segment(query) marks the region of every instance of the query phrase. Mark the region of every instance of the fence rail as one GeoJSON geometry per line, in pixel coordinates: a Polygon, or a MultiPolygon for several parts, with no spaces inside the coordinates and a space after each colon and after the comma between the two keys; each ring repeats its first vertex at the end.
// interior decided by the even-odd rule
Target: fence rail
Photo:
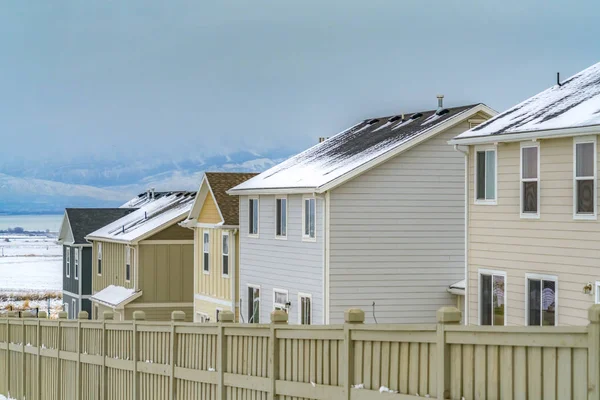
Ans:
{"type": "Polygon", "coordinates": [[[108,313],[102,321],[0,318],[0,393],[21,400],[110,400],[273,399],[406,400],[426,397],[442,399],[599,399],[600,365],[600,305],[590,308],[590,324],[585,327],[484,327],[459,325],[460,312],[452,307],[438,310],[438,325],[365,325],[363,311],[353,309],[346,313],[346,324],[333,326],[288,326],[285,312],[274,311],[270,325],[233,324],[233,314],[222,312],[223,322],[212,324],[183,323],[184,314],[176,311],[171,322],[145,322],[143,312],[136,312],[134,321],[114,322],[108,313]]]}

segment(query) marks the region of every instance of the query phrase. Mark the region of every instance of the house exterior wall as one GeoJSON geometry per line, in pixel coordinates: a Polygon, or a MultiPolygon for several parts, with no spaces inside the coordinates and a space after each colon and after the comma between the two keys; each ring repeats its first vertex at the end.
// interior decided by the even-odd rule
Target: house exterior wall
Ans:
{"type": "Polygon", "coordinates": [[[314,324],[324,324],[323,277],[324,270],[323,237],[324,201],[318,197],[316,203],[316,241],[306,241],[302,240],[302,195],[288,195],[287,239],[283,240],[275,237],[275,223],[276,197],[272,195],[260,195],[259,200],[259,237],[249,236],[248,196],[240,196],[240,232],[239,236],[240,246],[240,283],[241,313],[243,321],[248,321],[248,285],[260,286],[260,322],[270,322],[270,314],[273,310],[273,288],[288,290],[288,300],[292,303],[289,319],[290,323],[297,323],[299,310],[298,303],[298,292],[310,294],[312,298],[312,320],[314,324]]]}
{"type": "MultiPolygon", "coordinates": [[[[75,279],[75,252],[80,251],[80,247],[63,245],[63,266],[62,270],[63,284],[63,290],[76,295],[80,294],[79,283],[80,275],[79,279],[75,279]],[[69,277],[67,277],[67,253],[70,253],[70,258],[69,277]]],[[[79,262],[80,263],[79,270],[81,276],[81,266],[82,258],[81,256],[79,262]]]]}
{"type": "Polygon", "coordinates": [[[92,264],[93,264],[92,271],[93,281],[92,292],[95,293],[105,288],[110,285],[122,286],[128,288],[134,288],[134,281],[136,265],[135,259],[137,255],[135,251],[132,252],[132,259],[131,272],[132,278],[128,283],[125,279],[126,245],[120,243],[102,242],[102,274],[98,276],[97,267],[98,241],[94,241],[93,247],[92,264]]]}
{"type": "Polygon", "coordinates": [[[200,212],[198,219],[199,222],[212,224],[221,223],[221,218],[218,209],[212,195],[208,193],[205,200],[200,212]]]}
{"type": "Polygon", "coordinates": [[[187,228],[181,227],[176,223],[147,238],[146,240],[193,240],[193,232],[187,228]]]}
{"type": "Polygon", "coordinates": [[[82,248],[82,255],[81,278],[82,279],[81,286],[81,295],[92,295],[92,269],[93,265],[92,260],[92,255],[93,251],[91,246],[87,246],[82,248]]]}
{"type": "Polygon", "coordinates": [[[192,305],[184,307],[180,306],[166,307],[141,307],[136,303],[131,303],[125,307],[122,313],[124,320],[132,320],[134,311],[144,311],[147,321],[170,321],[172,317],[171,315],[173,311],[182,311],[186,314],[185,322],[193,322],[193,309],[192,305]]]}
{"type": "Polygon", "coordinates": [[[429,139],[331,191],[330,196],[330,258],[329,262],[330,294],[330,323],[343,323],[344,311],[350,308],[365,309],[366,322],[373,323],[373,301],[377,323],[436,323],[436,310],[443,306],[457,304],[456,296],[446,292],[449,285],[464,278],[465,234],[465,166],[464,155],[447,144],[448,140],[469,129],[469,123],[465,121],[429,139]]]}
{"type": "Polygon", "coordinates": [[[556,276],[558,280],[558,325],[588,325],[587,314],[589,308],[594,302],[594,294],[584,294],[583,287],[600,279],[599,257],[600,223],[596,220],[574,220],[573,215],[573,138],[541,140],[539,144],[540,166],[540,219],[524,219],[520,217],[520,143],[500,143],[497,147],[497,205],[474,205],[474,147],[470,146],[469,167],[468,287],[469,324],[479,324],[478,283],[478,270],[483,269],[506,272],[506,315],[508,325],[526,325],[526,273],[531,273],[556,276]]]}
{"type": "Polygon", "coordinates": [[[63,310],[67,309],[68,308],[67,315],[68,319],[76,319],[80,308],[79,302],[79,298],[68,294],[63,292],[63,310]],[[66,306],[64,305],[68,305],[68,307],[64,307],[66,306]],[[74,300],[75,302],[74,304],[73,302],[74,300]],[[75,303],[75,307],[74,306],[75,303]]]}

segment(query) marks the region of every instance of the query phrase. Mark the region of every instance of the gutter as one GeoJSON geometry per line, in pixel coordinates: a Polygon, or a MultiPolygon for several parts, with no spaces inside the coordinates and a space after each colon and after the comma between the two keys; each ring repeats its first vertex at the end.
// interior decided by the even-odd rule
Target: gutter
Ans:
{"type": "Polygon", "coordinates": [[[465,287],[464,291],[460,291],[461,293],[454,292],[455,289],[448,289],[449,293],[465,296],[464,307],[464,324],[468,326],[468,312],[469,308],[468,299],[468,284],[469,280],[468,273],[468,237],[469,239],[468,231],[469,209],[469,148],[467,147],[463,150],[460,145],[454,144],[454,150],[460,152],[465,156],[464,161],[465,169],[465,183],[464,181],[465,190],[464,211],[465,209],[464,224],[464,265],[465,287]]]}

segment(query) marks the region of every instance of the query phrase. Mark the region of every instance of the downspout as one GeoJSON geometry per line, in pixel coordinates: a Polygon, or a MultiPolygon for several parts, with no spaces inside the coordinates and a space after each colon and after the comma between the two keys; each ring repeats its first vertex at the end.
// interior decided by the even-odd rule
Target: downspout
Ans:
{"type": "Polygon", "coordinates": [[[323,269],[323,324],[329,324],[329,298],[328,294],[329,288],[329,283],[328,258],[327,254],[328,248],[327,244],[328,240],[328,223],[327,225],[329,192],[328,190],[324,196],[313,193],[314,198],[323,200],[323,248],[322,246],[323,269]]]}
{"type": "Polygon", "coordinates": [[[469,301],[468,294],[469,296],[468,257],[468,232],[469,200],[468,196],[469,192],[469,185],[468,187],[469,179],[469,148],[467,145],[466,150],[462,150],[461,146],[454,144],[454,150],[462,153],[465,157],[464,161],[465,179],[464,185],[465,187],[465,203],[464,207],[465,211],[464,224],[464,238],[465,250],[464,259],[465,293],[463,305],[464,309],[464,325],[468,325],[469,317],[469,301]]]}
{"type": "MultiPolygon", "coordinates": [[[[236,315],[236,307],[237,303],[236,294],[236,269],[238,264],[237,261],[237,251],[236,253],[237,240],[236,236],[239,229],[234,229],[229,231],[230,243],[229,242],[230,250],[230,254],[233,254],[233,257],[230,256],[231,260],[229,268],[230,268],[231,290],[231,309],[234,314],[234,322],[236,315]]],[[[241,314],[241,308],[240,311],[241,314]]]]}

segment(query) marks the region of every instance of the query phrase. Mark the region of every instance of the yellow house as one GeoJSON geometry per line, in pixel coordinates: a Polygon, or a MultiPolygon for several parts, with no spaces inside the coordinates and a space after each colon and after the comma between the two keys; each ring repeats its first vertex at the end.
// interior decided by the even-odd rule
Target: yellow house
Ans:
{"type": "Polygon", "coordinates": [[[555,85],[459,136],[449,142],[466,156],[467,208],[467,240],[466,319],[470,324],[487,325],[527,325],[531,326],[588,325],[588,309],[595,303],[600,303],[600,224],[598,220],[598,136],[600,132],[600,62],[564,81],[558,81],[555,85]]]}
{"type": "Polygon", "coordinates": [[[237,197],[228,195],[226,191],[256,175],[252,173],[227,173],[207,172],[203,179],[192,208],[186,221],[180,225],[193,229],[194,233],[194,322],[216,321],[220,311],[233,311],[237,322],[239,316],[239,242],[238,238],[239,222],[239,202],[237,197]]]}
{"type": "Polygon", "coordinates": [[[179,225],[187,216],[195,198],[196,192],[156,192],[152,191],[136,197],[127,206],[137,210],[89,234],[86,239],[92,243],[92,318],[97,319],[106,311],[113,311],[115,320],[131,320],[134,311],[140,310],[145,312],[148,320],[170,320],[172,310],[185,311],[188,320],[192,321],[193,307],[193,232],[179,225]]]}

